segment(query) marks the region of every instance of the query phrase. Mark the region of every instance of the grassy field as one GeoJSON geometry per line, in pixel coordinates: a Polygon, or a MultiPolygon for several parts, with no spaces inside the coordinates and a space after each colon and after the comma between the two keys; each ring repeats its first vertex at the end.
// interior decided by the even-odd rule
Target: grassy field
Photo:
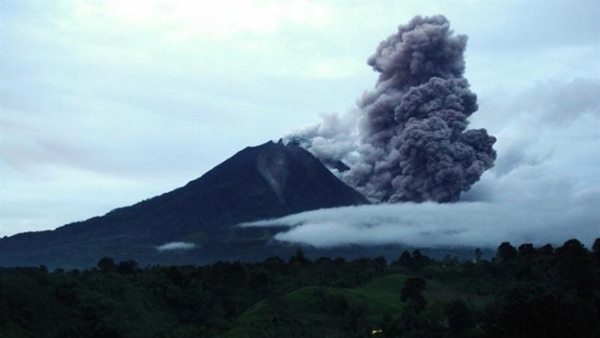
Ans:
{"type": "MultiPolygon", "coordinates": [[[[386,316],[393,316],[401,313],[406,304],[400,300],[401,291],[408,276],[403,274],[394,274],[375,279],[362,287],[356,288],[322,287],[305,287],[283,294],[262,302],[254,306],[237,319],[225,337],[255,337],[259,335],[266,337],[285,335],[287,331],[292,332],[303,332],[307,334],[319,331],[323,333],[323,337],[338,337],[339,334],[329,329],[332,323],[348,320],[342,314],[328,312],[323,305],[323,300],[327,295],[343,296],[351,308],[361,308],[366,309],[366,316],[371,323],[378,323],[386,316]]],[[[474,307],[479,307],[492,300],[491,296],[466,292],[463,288],[444,284],[437,281],[427,280],[427,286],[424,293],[428,303],[446,302],[461,298],[474,307]]]]}

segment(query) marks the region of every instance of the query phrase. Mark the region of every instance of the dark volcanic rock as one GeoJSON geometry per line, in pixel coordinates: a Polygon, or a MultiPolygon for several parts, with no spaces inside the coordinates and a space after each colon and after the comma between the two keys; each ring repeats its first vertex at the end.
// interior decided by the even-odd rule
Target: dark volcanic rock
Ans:
{"type": "Polygon", "coordinates": [[[256,236],[257,231],[238,231],[234,226],[240,223],[267,218],[273,218],[308,210],[370,203],[362,195],[339,180],[307,151],[297,146],[269,142],[259,146],[246,148],[197,179],[178,189],[124,208],[114,210],[103,216],[69,224],[52,231],[19,234],[0,241],[0,265],[90,266],[104,256],[126,259],[133,258],[145,263],[205,262],[230,258],[227,251],[236,250],[236,257],[250,257],[242,243],[252,242],[252,251],[261,250],[272,234],[272,230],[259,230],[259,237],[245,238],[244,232],[256,236]],[[158,253],[155,246],[172,241],[189,241],[197,244],[200,249],[193,252],[174,254],[158,253]]]}

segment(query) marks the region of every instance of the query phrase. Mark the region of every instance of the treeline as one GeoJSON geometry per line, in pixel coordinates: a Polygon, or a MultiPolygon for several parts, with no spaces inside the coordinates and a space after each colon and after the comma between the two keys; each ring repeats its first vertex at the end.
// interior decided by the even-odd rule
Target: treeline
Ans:
{"type": "Polygon", "coordinates": [[[531,244],[523,244],[516,248],[506,241],[499,246],[495,258],[491,261],[482,260],[480,250],[476,250],[473,261],[464,263],[431,262],[432,269],[418,265],[404,252],[404,266],[419,270],[410,290],[424,291],[426,279],[451,284],[461,283],[459,288],[467,294],[477,294],[490,297],[489,301],[477,306],[467,304],[464,299],[459,298],[440,304],[437,315],[433,302],[425,302],[420,292],[411,292],[411,297],[401,294],[409,303],[407,310],[395,317],[386,319],[383,330],[386,337],[576,337],[600,337],[600,239],[596,239],[591,252],[578,240],[573,239],[556,248],[549,244],[536,248],[531,244]]]}
{"type": "Polygon", "coordinates": [[[472,261],[460,262],[455,259],[434,260],[417,251],[400,253],[397,260],[388,263],[384,258],[351,260],[322,258],[308,260],[300,249],[286,261],[274,256],[260,263],[221,262],[206,266],[159,266],[139,267],[135,261],[116,262],[110,258],[102,258],[94,269],[49,271],[45,268],[0,268],[0,337],[371,337],[600,337],[600,238],[590,250],[577,240],[570,240],[558,247],[523,244],[517,247],[505,242],[498,246],[495,259],[483,260],[481,250],[475,250],[472,261]]]}

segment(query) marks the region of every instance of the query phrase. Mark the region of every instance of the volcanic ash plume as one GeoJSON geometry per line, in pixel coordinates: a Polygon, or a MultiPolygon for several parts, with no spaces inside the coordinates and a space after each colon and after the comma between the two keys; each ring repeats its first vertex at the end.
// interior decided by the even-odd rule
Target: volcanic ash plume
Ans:
{"type": "Polygon", "coordinates": [[[338,163],[343,160],[351,169],[337,172],[344,181],[375,201],[426,201],[449,202],[458,200],[462,192],[467,190],[478,180],[485,170],[492,167],[496,156],[493,145],[497,140],[484,129],[467,129],[469,116],[477,110],[477,96],[470,91],[468,81],[463,77],[465,65],[463,56],[467,39],[466,35],[454,35],[445,16],[419,17],[412,18],[409,24],[400,26],[397,33],[389,37],[380,44],[375,54],[368,59],[368,64],[380,74],[374,90],[366,92],[359,102],[359,110],[340,117],[329,117],[321,125],[289,137],[295,140],[312,152],[325,163],[338,163]]]}

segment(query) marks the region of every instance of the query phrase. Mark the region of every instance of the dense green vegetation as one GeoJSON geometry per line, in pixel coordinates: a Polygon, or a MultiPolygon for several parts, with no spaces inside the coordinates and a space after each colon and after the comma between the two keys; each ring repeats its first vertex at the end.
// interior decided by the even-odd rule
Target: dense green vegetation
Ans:
{"type": "Polygon", "coordinates": [[[102,259],[94,269],[49,272],[45,267],[0,269],[0,337],[371,337],[600,337],[600,238],[589,251],[578,240],[569,240],[556,249],[549,245],[536,248],[528,243],[515,248],[508,243],[501,243],[492,261],[482,260],[480,251],[475,252],[473,261],[461,262],[451,258],[435,261],[417,251],[401,253],[396,261],[388,263],[384,258],[352,260],[322,258],[315,260],[306,259],[300,250],[287,261],[274,257],[259,263],[221,262],[206,266],[155,266],[140,268],[135,261],[116,262],[109,258],[102,259]]]}

